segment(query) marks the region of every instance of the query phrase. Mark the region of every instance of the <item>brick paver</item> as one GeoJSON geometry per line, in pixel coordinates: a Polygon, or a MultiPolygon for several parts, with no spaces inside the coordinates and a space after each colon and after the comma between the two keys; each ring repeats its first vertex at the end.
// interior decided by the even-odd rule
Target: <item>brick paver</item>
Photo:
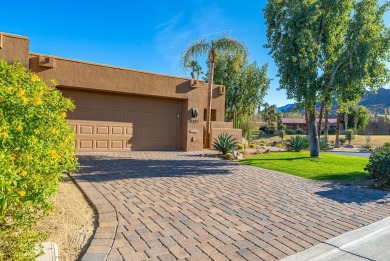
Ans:
{"type": "Polygon", "coordinates": [[[369,224],[390,215],[390,196],[388,192],[335,185],[327,182],[314,181],[221,160],[212,156],[199,153],[171,152],[112,152],[108,153],[79,153],[80,172],[73,177],[95,206],[99,215],[99,225],[90,246],[83,259],[88,260],[262,260],[274,260],[300,251],[320,242],[356,228],[369,224]]]}

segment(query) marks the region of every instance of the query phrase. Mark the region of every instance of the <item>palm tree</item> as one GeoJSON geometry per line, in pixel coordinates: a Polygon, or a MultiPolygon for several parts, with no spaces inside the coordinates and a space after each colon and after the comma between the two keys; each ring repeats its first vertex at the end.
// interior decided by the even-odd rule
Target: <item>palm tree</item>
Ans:
{"type": "Polygon", "coordinates": [[[263,114],[262,116],[264,121],[267,121],[268,124],[269,120],[268,122],[269,114],[269,107],[270,107],[269,103],[265,102],[264,104],[263,102],[264,111],[263,109],[263,114]]]}
{"type": "Polygon", "coordinates": [[[196,79],[198,80],[200,73],[201,75],[202,68],[198,63],[197,61],[193,60],[189,61],[185,66],[185,69],[190,68],[192,69],[191,74],[192,79],[195,80],[195,73],[196,71],[197,75],[196,79]]]}
{"type": "Polygon", "coordinates": [[[190,44],[185,50],[182,55],[182,63],[184,68],[190,61],[201,56],[207,55],[207,59],[209,63],[208,86],[208,90],[207,119],[206,123],[207,135],[206,135],[208,143],[210,143],[209,141],[211,126],[211,118],[212,96],[212,89],[215,63],[217,58],[218,53],[222,52],[226,52],[233,53],[242,57],[242,59],[246,59],[247,55],[247,51],[245,46],[241,43],[231,38],[227,37],[223,37],[215,40],[207,41],[204,37],[190,44]]]}

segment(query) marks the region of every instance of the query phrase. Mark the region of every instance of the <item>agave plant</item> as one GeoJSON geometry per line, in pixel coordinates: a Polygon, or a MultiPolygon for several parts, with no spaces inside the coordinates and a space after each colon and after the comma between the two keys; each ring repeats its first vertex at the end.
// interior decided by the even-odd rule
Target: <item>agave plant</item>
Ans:
{"type": "Polygon", "coordinates": [[[288,150],[291,151],[300,152],[298,151],[304,150],[309,148],[309,145],[308,140],[306,136],[298,136],[298,135],[290,138],[289,142],[287,145],[288,150]]]}
{"type": "Polygon", "coordinates": [[[228,152],[233,150],[232,149],[236,147],[237,142],[235,138],[232,137],[232,135],[229,135],[225,133],[221,134],[220,134],[217,139],[214,139],[213,146],[214,149],[220,152],[224,155],[228,152]]]}

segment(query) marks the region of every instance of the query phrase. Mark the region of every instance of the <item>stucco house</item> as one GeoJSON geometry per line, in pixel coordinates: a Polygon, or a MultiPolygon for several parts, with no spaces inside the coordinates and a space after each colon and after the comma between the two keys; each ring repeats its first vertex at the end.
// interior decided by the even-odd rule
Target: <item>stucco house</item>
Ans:
{"type": "Polygon", "coordinates": [[[58,84],[57,88],[67,97],[72,98],[77,108],[68,114],[69,124],[74,127],[77,141],[76,146],[79,151],[173,150],[198,151],[209,147],[213,139],[222,133],[228,133],[241,140],[241,129],[233,129],[232,122],[224,122],[225,86],[213,85],[211,136],[210,141],[204,141],[205,123],[205,117],[207,105],[207,85],[202,81],[196,81],[186,78],[153,73],[63,58],[54,56],[30,52],[29,47],[29,38],[0,32],[0,58],[10,63],[17,61],[37,74],[41,79],[48,81],[55,79],[58,84]]]}
{"type": "MultiPolygon", "coordinates": [[[[281,118],[280,120],[280,124],[283,124],[287,127],[285,128],[291,130],[295,131],[299,129],[306,131],[306,120],[303,118],[281,118]]],[[[337,121],[337,119],[331,118],[329,118],[328,121],[328,127],[336,127],[337,121]]],[[[325,124],[325,120],[322,121],[322,125],[324,128],[325,124]]],[[[318,123],[318,118],[317,120],[317,125],[318,123]]]]}

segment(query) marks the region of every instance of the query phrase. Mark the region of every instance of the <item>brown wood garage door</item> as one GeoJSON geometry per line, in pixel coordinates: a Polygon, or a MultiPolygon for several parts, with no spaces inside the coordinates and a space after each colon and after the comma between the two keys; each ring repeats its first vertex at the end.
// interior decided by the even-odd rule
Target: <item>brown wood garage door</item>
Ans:
{"type": "Polygon", "coordinates": [[[181,102],[176,100],[153,98],[149,98],[134,96],[101,93],[89,91],[75,91],[67,89],[61,89],[64,95],[73,99],[76,106],[75,112],[68,112],[69,124],[75,128],[78,151],[100,151],[123,150],[180,150],[180,128],[179,115],[181,102]]]}

